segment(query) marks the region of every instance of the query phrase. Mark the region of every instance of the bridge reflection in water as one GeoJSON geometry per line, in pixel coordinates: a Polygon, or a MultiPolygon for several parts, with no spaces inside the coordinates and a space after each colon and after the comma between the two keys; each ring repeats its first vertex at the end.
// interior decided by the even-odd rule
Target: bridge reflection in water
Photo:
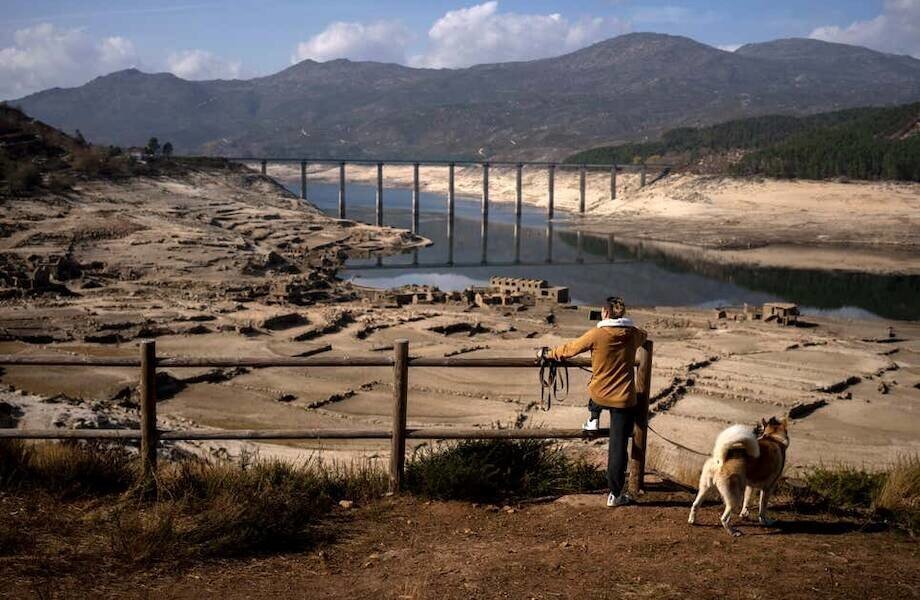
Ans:
{"type": "MultiPolygon", "coordinates": [[[[525,205],[517,216],[513,206],[493,203],[484,220],[478,199],[456,198],[452,220],[445,211],[444,195],[421,193],[418,212],[413,216],[410,190],[389,189],[385,225],[409,229],[417,217],[417,233],[433,241],[433,245],[402,255],[349,260],[346,275],[368,285],[387,286],[426,282],[449,290],[481,284],[493,275],[547,279],[554,284],[569,286],[574,300],[595,303],[614,292],[626,296],[633,304],[702,307],[783,300],[797,302],[805,308],[850,317],[878,316],[910,320],[920,319],[920,275],[882,275],[836,271],[789,269],[713,263],[690,251],[668,252],[652,243],[635,242],[578,231],[578,217],[562,222],[547,221],[544,209],[525,205]]],[[[356,185],[349,187],[349,217],[357,221],[374,222],[375,187],[356,185]]],[[[328,214],[337,214],[338,186],[315,183],[310,188],[311,201],[328,214]]]]}

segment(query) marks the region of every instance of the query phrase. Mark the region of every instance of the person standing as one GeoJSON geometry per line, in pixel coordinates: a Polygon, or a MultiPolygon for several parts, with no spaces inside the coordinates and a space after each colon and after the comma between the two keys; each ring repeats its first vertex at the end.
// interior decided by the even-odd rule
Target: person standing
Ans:
{"type": "Polygon", "coordinates": [[[633,499],[624,491],[627,456],[627,441],[633,430],[635,419],[636,393],[635,374],[636,352],[647,340],[647,333],[636,326],[630,318],[626,317],[626,305],[622,298],[614,296],[607,298],[602,311],[602,319],[590,330],[575,340],[547,351],[544,356],[559,362],[591,350],[592,376],[588,386],[589,400],[588,404],[589,418],[582,428],[589,432],[599,430],[601,412],[607,409],[610,413],[607,474],[609,490],[607,506],[612,507],[630,504],[633,499]]]}

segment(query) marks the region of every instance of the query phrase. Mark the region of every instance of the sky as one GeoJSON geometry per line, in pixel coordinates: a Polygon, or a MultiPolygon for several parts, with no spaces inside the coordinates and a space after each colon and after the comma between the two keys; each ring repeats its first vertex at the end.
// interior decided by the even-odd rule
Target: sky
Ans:
{"type": "Polygon", "coordinates": [[[807,37],[866,46],[877,50],[920,57],[920,0],[817,0],[665,0],[661,2],[633,0],[495,0],[478,3],[474,0],[333,1],[253,0],[196,1],[192,0],[0,0],[0,99],[14,99],[45,88],[78,86],[97,76],[133,66],[147,72],[171,72],[186,79],[245,78],[271,74],[304,59],[323,61],[339,58],[393,62],[416,67],[455,68],[481,63],[532,59],[562,54],[627,32],[650,31],[686,36],[731,52],[741,44],[790,37],[807,37]]]}

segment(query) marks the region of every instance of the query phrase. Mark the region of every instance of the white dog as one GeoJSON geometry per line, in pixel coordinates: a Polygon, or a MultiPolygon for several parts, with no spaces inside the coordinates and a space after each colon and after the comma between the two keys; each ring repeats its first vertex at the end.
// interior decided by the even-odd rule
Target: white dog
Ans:
{"type": "Polygon", "coordinates": [[[772,418],[768,421],[763,419],[761,424],[762,432],[758,437],[749,426],[735,425],[722,431],[717,437],[711,456],[704,465],[699,482],[699,491],[690,511],[688,522],[695,525],[697,510],[709,489],[715,484],[726,506],[720,520],[726,531],[733,536],[738,536],[742,533],[730,525],[732,514],[740,507],[740,515],[743,519],[749,515],[747,506],[753,490],[760,490],[759,515],[760,523],[768,526],[774,523],[766,514],[769,497],[784,468],[786,451],[789,444],[786,418],[778,419],[772,418]]]}

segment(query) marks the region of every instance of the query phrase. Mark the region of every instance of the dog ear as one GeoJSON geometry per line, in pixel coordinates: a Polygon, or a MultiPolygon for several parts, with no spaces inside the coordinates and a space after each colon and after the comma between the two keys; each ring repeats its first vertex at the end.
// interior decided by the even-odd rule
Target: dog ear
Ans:
{"type": "Polygon", "coordinates": [[[767,427],[768,423],[767,419],[762,417],[760,426],[763,430],[764,429],[767,427]]]}

